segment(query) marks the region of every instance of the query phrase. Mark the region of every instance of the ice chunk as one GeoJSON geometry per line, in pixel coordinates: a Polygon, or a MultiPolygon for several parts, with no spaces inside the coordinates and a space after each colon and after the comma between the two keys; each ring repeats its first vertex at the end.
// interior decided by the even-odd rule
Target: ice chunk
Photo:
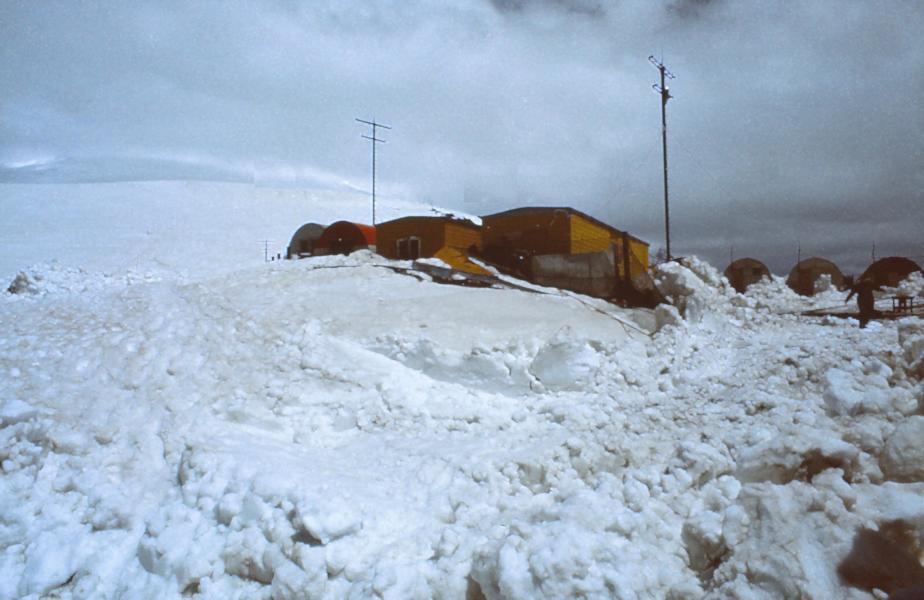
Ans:
{"type": "Polygon", "coordinates": [[[318,540],[323,544],[356,532],[362,529],[362,517],[346,507],[336,508],[332,506],[321,508],[312,503],[304,502],[297,505],[298,522],[312,537],[318,540]]]}
{"type": "Polygon", "coordinates": [[[887,478],[899,481],[924,481],[924,416],[916,415],[910,417],[904,422],[899,425],[887,440],[880,458],[880,465],[887,478]]]}
{"type": "Polygon", "coordinates": [[[909,319],[904,321],[900,324],[898,332],[899,336],[899,343],[902,349],[905,361],[908,367],[909,372],[920,378],[924,376],[924,322],[920,319],[909,319]]]}
{"type": "Polygon", "coordinates": [[[678,326],[683,323],[683,319],[678,310],[675,306],[667,304],[659,304],[655,309],[655,319],[656,321],[655,330],[659,331],[666,326],[678,326]]]}
{"type": "Polygon", "coordinates": [[[285,560],[276,568],[272,582],[271,591],[273,600],[305,600],[322,597],[326,590],[327,584],[326,571],[318,570],[312,573],[308,573],[291,561],[285,560]]]}
{"type": "Polygon", "coordinates": [[[723,520],[722,515],[712,511],[704,511],[684,524],[682,531],[682,537],[689,555],[690,567],[698,571],[705,571],[712,565],[716,564],[718,560],[727,550],[722,533],[722,526],[723,520]]]}
{"type": "Polygon", "coordinates": [[[600,355],[586,342],[573,341],[560,337],[551,341],[539,351],[530,366],[530,370],[547,388],[552,389],[574,390],[579,389],[591,382],[601,363],[600,355]]]}
{"type": "Polygon", "coordinates": [[[747,449],[738,457],[737,477],[743,482],[771,482],[779,484],[787,483],[796,479],[811,481],[814,476],[829,468],[839,468],[843,470],[847,479],[853,479],[859,468],[859,451],[855,446],[840,440],[802,430],[782,434],[770,440],[747,449]]]}
{"type": "Polygon", "coordinates": [[[3,427],[28,420],[34,417],[39,413],[39,409],[19,399],[13,399],[5,402],[0,409],[0,427],[3,427]]]}
{"type": "Polygon", "coordinates": [[[856,373],[837,368],[831,368],[825,374],[826,387],[822,397],[830,415],[853,416],[866,413],[883,413],[891,410],[908,411],[911,406],[905,406],[907,398],[899,392],[890,389],[887,381],[879,371],[868,374],[856,373]]]}

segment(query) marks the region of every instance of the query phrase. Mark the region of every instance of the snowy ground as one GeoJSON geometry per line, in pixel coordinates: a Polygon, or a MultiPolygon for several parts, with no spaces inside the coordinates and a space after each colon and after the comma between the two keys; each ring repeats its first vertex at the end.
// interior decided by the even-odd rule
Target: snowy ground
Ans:
{"type": "MultiPolygon", "coordinates": [[[[679,310],[628,311],[575,295],[443,286],[392,271],[392,263],[369,253],[310,260],[191,270],[180,276],[149,262],[124,271],[27,267],[32,292],[0,297],[0,598],[32,597],[231,598],[529,598],[872,597],[870,591],[847,586],[837,572],[862,529],[883,530],[899,518],[919,541],[924,533],[924,415],[924,324],[916,319],[857,327],[856,322],[789,315],[802,302],[775,282],[737,296],[704,264],[668,267],[659,279],[679,310]]],[[[820,302],[843,302],[843,293],[829,292],[820,302]]]]}

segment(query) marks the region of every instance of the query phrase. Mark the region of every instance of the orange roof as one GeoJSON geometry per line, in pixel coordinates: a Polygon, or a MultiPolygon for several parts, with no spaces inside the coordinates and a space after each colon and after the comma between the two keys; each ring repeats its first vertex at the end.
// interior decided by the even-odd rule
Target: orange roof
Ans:
{"type": "Polygon", "coordinates": [[[373,226],[345,221],[338,221],[327,227],[318,239],[316,243],[316,247],[324,248],[328,247],[334,242],[349,240],[353,242],[356,246],[363,245],[374,246],[376,243],[376,228],[373,226]]]}
{"type": "Polygon", "coordinates": [[[376,227],[374,226],[362,224],[357,224],[353,224],[358,228],[369,245],[376,245],[376,227]]]}

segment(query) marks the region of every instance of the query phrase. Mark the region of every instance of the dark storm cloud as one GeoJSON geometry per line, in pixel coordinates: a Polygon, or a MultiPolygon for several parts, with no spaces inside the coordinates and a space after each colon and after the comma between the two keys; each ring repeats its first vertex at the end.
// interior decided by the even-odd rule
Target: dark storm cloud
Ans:
{"type": "Polygon", "coordinates": [[[571,204],[661,245],[663,238],[659,100],[650,88],[657,74],[645,58],[656,53],[677,74],[668,108],[674,252],[699,253],[721,266],[732,252],[764,259],[777,273],[788,270],[796,253],[829,255],[851,272],[863,267],[875,242],[879,253],[923,255],[921,219],[924,112],[918,108],[924,89],[924,14],[914,2],[733,3],[722,0],[667,0],[662,3],[579,0],[383,1],[355,3],[243,2],[140,3],[6,2],[0,9],[0,178],[4,180],[108,180],[126,178],[204,178],[367,188],[369,152],[354,117],[377,118],[393,126],[379,156],[384,195],[413,197],[481,214],[526,203],[571,204]]]}

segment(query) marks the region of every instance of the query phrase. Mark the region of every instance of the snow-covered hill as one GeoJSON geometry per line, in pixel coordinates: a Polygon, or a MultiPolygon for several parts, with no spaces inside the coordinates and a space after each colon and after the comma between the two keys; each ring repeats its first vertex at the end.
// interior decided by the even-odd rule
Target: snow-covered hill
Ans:
{"type": "MultiPolygon", "coordinates": [[[[858,329],[855,322],[801,318],[790,313],[801,301],[777,285],[758,286],[748,296],[735,295],[708,264],[670,265],[659,277],[680,310],[632,311],[556,290],[477,289],[443,285],[395,271],[409,266],[368,253],[264,264],[258,247],[249,264],[216,251],[220,269],[191,258],[182,277],[168,261],[160,269],[110,270],[89,237],[85,247],[75,242],[73,260],[86,271],[41,266],[29,269],[33,292],[0,297],[0,597],[107,598],[529,598],[872,597],[837,574],[863,529],[906,528],[919,539],[924,529],[922,468],[924,325],[916,319],[858,329]]],[[[213,213],[189,210],[180,222],[250,235],[244,217],[238,227],[209,225],[213,213]]],[[[161,220],[149,254],[172,256],[173,222],[161,220]]],[[[163,200],[150,195],[134,204],[137,213],[156,214],[163,200]]],[[[848,561],[847,576],[862,572],[863,559],[848,561]]],[[[906,567],[901,586],[918,580],[906,567]]],[[[307,211],[294,220],[325,220],[307,211]]],[[[844,301],[832,291],[824,302],[844,301]]]]}
{"type": "MultiPolygon", "coordinates": [[[[212,273],[263,263],[266,239],[270,254],[283,253],[296,229],[307,221],[328,224],[338,220],[371,221],[371,207],[368,195],[338,191],[273,188],[236,183],[166,181],[77,184],[0,184],[0,240],[4,249],[0,256],[0,277],[8,281],[17,271],[39,263],[56,262],[60,267],[79,268],[95,273],[212,273]]],[[[416,202],[379,198],[376,217],[381,221],[411,214],[429,214],[431,207],[416,202]]]]}

